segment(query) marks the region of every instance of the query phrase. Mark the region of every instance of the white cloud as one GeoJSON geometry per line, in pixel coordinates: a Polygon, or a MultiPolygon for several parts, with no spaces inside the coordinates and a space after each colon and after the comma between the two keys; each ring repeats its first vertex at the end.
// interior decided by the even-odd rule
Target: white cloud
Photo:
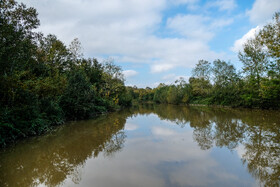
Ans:
{"type": "Polygon", "coordinates": [[[234,1],[236,0],[216,0],[218,1],[211,2],[207,4],[207,7],[216,7],[221,11],[230,11],[236,8],[237,6],[236,2],[234,1]]]}
{"type": "Polygon", "coordinates": [[[200,7],[199,6],[198,4],[199,0],[168,0],[171,4],[176,5],[187,5],[187,8],[190,10],[196,10],[200,7]]]}
{"type": "Polygon", "coordinates": [[[177,4],[193,4],[198,2],[200,0],[168,0],[171,2],[177,4]]]}
{"type": "Polygon", "coordinates": [[[245,146],[243,144],[239,144],[241,145],[237,145],[239,146],[235,148],[236,152],[240,159],[241,158],[242,159],[243,158],[245,153],[246,153],[245,146]]]}
{"type": "Polygon", "coordinates": [[[230,18],[232,19],[217,19],[212,22],[211,25],[212,28],[221,28],[229,25],[233,23],[234,19],[230,18]]]}
{"type": "Polygon", "coordinates": [[[235,41],[233,47],[230,49],[234,52],[242,51],[244,43],[249,39],[254,37],[257,32],[270,20],[271,20],[274,13],[278,11],[280,11],[280,1],[272,0],[256,0],[253,5],[252,9],[247,11],[246,14],[248,15],[251,22],[257,25],[256,27],[251,29],[244,35],[239,39],[235,41]]]}
{"type": "MultiPolygon", "coordinates": [[[[43,31],[54,33],[64,40],[68,41],[72,41],[72,35],[79,35],[79,37],[88,38],[89,36],[96,37],[100,36],[104,38],[110,34],[114,36],[119,34],[124,35],[128,35],[133,41],[133,36],[138,36],[148,31],[156,24],[161,21],[160,12],[162,10],[166,7],[166,0],[156,0],[152,1],[146,0],[136,0],[132,1],[128,0],[106,0],[102,1],[94,0],[39,0],[41,1],[33,0],[21,0],[29,5],[34,6],[38,11],[43,31]],[[72,27],[70,31],[67,26],[65,29],[65,23],[72,27]],[[89,33],[89,35],[84,35],[85,33],[89,33]]],[[[92,45],[96,45],[93,41],[89,41],[92,45]]],[[[111,37],[107,39],[110,41],[111,37]]]]}
{"type": "Polygon", "coordinates": [[[254,37],[256,34],[260,29],[260,28],[258,25],[257,27],[252,29],[246,33],[243,37],[235,41],[233,48],[232,46],[231,49],[232,51],[238,53],[236,52],[242,51],[243,47],[243,46],[248,39],[254,38],[254,37]]]}
{"type": "Polygon", "coordinates": [[[206,40],[206,41],[210,40],[213,36],[213,33],[207,29],[207,27],[206,23],[210,21],[210,18],[199,15],[178,15],[178,16],[171,18],[168,19],[167,23],[167,27],[174,30],[175,31],[184,36],[193,39],[206,40]]]}
{"type": "Polygon", "coordinates": [[[249,16],[251,22],[258,25],[264,24],[267,21],[272,18],[273,14],[278,11],[280,11],[280,1],[278,0],[256,0],[253,5],[252,9],[247,12],[247,13],[249,16]]]}
{"type": "Polygon", "coordinates": [[[173,79],[175,79],[173,78],[177,76],[174,74],[169,74],[162,77],[163,80],[168,80],[173,79]]]}
{"type": "Polygon", "coordinates": [[[135,130],[139,128],[138,125],[130,123],[126,123],[125,126],[125,130],[131,131],[135,130]]]}
{"type": "MultiPolygon", "coordinates": [[[[149,64],[153,73],[165,71],[178,67],[184,67],[191,68],[196,64],[199,59],[213,60],[217,58],[223,58],[224,54],[215,52],[210,49],[208,45],[209,40],[215,35],[215,30],[214,25],[222,27],[224,23],[217,23],[210,18],[193,15],[178,16],[168,19],[168,27],[184,36],[180,38],[174,37],[159,37],[154,34],[162,23],[163,17],[163,11],[167,9],[170,2],[169,0],[106,0],[102,1],[94,0],[39,0],[21,0],[29,6],[33,6],[38,10],[41,23],[39,30],[46,34],[51,33],[57,35],[59,39],[69,44],[74,38],[78,37],[85,49],[84,53],[86,57],[105,58],[109,56],[114,58],[117,62],[128,62],[149,64]],[[210,25],[210,32],[208,27],[210,25]]],[[[194,5],[199,1],[197,0],[177,0],[178,4],[194,5]]],[[[225,25],[229,23],[225,21],[225,25]]]]}
{"type": "Polygon", "coordinates": [[[176,134],[176,132],[169,128],[160,127],[156,126],[152,127],[152,133],[157,136],[171,136],[176,134]]]}
{"type": "Polygon", "coordinates": [[[194,39],[206,42],[207,41],[211,40],[215,34],[216,29],[230,25],[233,21],[233,19],[213,19],[209,17],[200,15],[194,15],[188,14],[186,15],[178,15],[173,18],[169,18],[167,22],[167,27],[184,36],[191,39],[194,39]]]}
{"type": "Polygon", "coordinates": [[[131,77],[132,77],[138,74],[139,73],[134,70],[126,70],[122,72],[126,78],[131,77]]]}
{"type": "MultiPolygon", "coordinates": [[[[82,175],[82,179],[79,186],[90,186],[94,180],[95,186],[114,186],[118,187],[129,186],[135,186],[136,183],[142,186],[151,186],[155,187],[160,186],[218,186],[230,184],[252,186],[251,181],[247,182],[245,178],[239,175],[237,170],[233,171],[226,169],[230,167],[224,167],[223,162],[219,160],[219,157],[215,157],[216,154],[215,149],[209,150],[201,150],[193,140],[192,131],[185,128],[181,128],[173,124],[174,128],[170,125],[159,124],[156,118],[151,124],[147,124],[150,128],[156,132],[153,136],[146,136],[147,134],[140,131],[132,138],[127,139],[125,143],[125,148],[120,152],[114,154],[114,159],[107,158],[100,154],[96,157],[92,157],[86,160],[85,168],[86,174],[82,175]],[[119,171],[121,167],[122,172],[119,171]],[[128,180],[123,180],[125,178],[128,180]]],[[[74,185],[72,181],[68,180],[63,184],[66,186],[74,185]]]]}
{"type": "Polygon", "coordinates": [[[169,70],[175,67],[171,64],[155,64],[157,65],[153,65],[151,68],[151,72],[153,73],[157,73],[169,70]]]}

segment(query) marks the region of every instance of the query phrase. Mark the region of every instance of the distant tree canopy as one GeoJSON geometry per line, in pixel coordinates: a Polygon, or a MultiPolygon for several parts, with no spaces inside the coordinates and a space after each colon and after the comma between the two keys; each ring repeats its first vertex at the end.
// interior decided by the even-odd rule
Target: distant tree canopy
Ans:
{"type": "Polygon", "coordinates": [[[275,13],[272,22],[263,27],[259,33],[253,38],[244,43],[243,50],[238,53],[239,60],[243,63],[242,72],[237,72],[235,67],[231,63],[218,59],[212,63],[205,60],[199,60],[192,72],[193,76],[189,79],[188,83],[185,81],[175,81],[175,83],[170,85],[160,84],[158,87],[151,90],[146,89],[128,88],[134,92],[132,96],[135,100],[142,101],[153,101],[159,103],[181,104],[185,103],[200,104],[209,104],[235,106],[269,108],[280,108],[280,20],[280,13],[275,13]],[[139,91],[142,94],[138,95],[139,91]]]}

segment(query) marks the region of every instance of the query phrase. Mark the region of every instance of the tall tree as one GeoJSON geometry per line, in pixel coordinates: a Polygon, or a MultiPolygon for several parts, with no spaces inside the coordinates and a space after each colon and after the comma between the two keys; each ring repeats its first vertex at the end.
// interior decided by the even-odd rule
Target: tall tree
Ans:
{"type": "Polygon", "coordinates": [[[230,84],[236,81],[237,77],[237,75],[235,67],[231,64],[226,62],[219,59],[215,60],[213,63],[212,73],[213,71],[214,81],[215,85],[221,87],[225,87],[230,84]]]}
{"type": "Polygon", "coordinates": [[[273,22],[270,23],[265,26],[264,27],[260,32],[258,36],[259,40],[260,40],[262,45],[264,45],[267,49],[268,54],[271,59],[270,69],[270,75],[274,75],[276,74],[280,79],[280,12],[276,12],[273,18],[273,22]]]}
{"type": "Polygon", "coordinates": [[[261,89],[260,88],[260,81],[266,70],[267,62],[268,62],[267,55],[263,48],[259,39],[257,38],[252,38],[254,39],[249,39],[244,45],[243,51],[239,52],[238,56],[240,60],[243,64],[243,69],[244,73],[248,74],[250,78],[252,83],[256,82],[257,90],[261,89]]]}
{"type": "Polygon", "coordinates": [[[195,76],[199,78],[202,78],[208,80],[210,79],[211,68],[211,64],[207,61],[205,60],[199,60],[197,64],[196,63],[196,67],[193,70],[193,76],[195,76]]]}
{"type": "Polygon", "coordinates": [[[70,43],[69,48],[69,49],[71,53],[73,59],[75,60],[79,59],[83,57],[83,52],[82,52],[83,50],[82,45],[78,38],[76,38],[70,43]]]}
{"type": "Polygon", "coordinates": [[[1,65],[0,74],[3,75],[3,74],[7,75],[11,73],[15,70],[23,69],[25,65],[26,67],[26,62],[29,62],[31,60],[35,50],[35,46],[31,39],[35,37],[35,33],[31,31],[39,26],[39,21],[37,17],[37,11],[33,8],[28,8],[23,4],[19,4],[13,0],[1,0],[0,3],[0,67],[1,65]]]}

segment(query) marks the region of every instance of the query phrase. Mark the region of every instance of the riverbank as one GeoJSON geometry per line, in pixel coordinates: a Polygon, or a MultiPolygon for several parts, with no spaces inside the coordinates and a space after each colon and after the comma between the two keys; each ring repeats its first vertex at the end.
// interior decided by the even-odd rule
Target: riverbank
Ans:
{"type": "MultiPolygon", "coordinates": [[[[242,109],[250,109],[261,110],[265,110],[280,111],[280,109],[278,108],[270,108],[254,107],[238,106],[230,106],[224,105],[208,104],[199,104],[195,103],[183,104],[184,103],[175,104],[169,103],[169,105],[182,106],[197,106],[208,107],[225,108],[242,109]]],[[[157,103],[153,101],[149,101],[139,102],[135,101],[131,104],[133,105],[144,104],[168,104],[166,103],[157,103]]]]}

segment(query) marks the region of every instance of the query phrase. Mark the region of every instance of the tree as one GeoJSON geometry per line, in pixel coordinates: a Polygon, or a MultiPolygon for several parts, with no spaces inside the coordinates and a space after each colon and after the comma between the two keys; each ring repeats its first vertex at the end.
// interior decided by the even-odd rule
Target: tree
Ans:
{"type": "Polygon", "coordinates": [[[89,81],[88,81],[84,72],[80,70],[73,72],[69,75],[69,80],[66,89],[61,98],[60,104],[68,120],[69,119],[85,119],[91,117],[93,113],[94,110],[95,112],[95,95],[94,90],[91,89],[91,86],[89,81]]]}
{"type": "Polygon", "coordinates": [[[239,52],[238,56],[240,61],[243,63],[243,69],[244,73],[248,74],[250,79],[251,79],[251,83],[256,84],[256,89],[259,90],[260,88],[260,81],[262,76],[264,75],[268,61],[266,52],[264,51],[260,41],[258,38],[252,38],[254,39],[249,39],[244,45],[243,52],[239,52]]]}
{"type": "Polygon", "coordinates": [[[12,74],[16,70],[21,70],[27,65],[26,62],[30,62],[35,51],[35,46],[32,40],[36,35],[31,31],[39,26],[39,21],[37,17],[37,11],[33,8],[28,8],[23,4],[19,4],[13,0],[1,0],[0,5],[0,68],[0,76],[12,74]]]}
{"type": "Polygon", "coordinates": [[[157,103],[167,103],[167,101],[168,89],[169,89],[167,85],[161,84],[156,88],[156,90],[155,91],[153,100],[157,103]]]}
{"type": "Polygon", "coordinates": [[[167,93],[167,102],[171,104],[179,104],[179,103],[181,100],[182,99],[179,94],[179,89],[174,85],[171,86],[170,85],[167,93]]]}
{"type": "Polygon", "coordinates": [[[23,4],[19,4],[13,0],[1,0],[0,3],[0,89],[0,147],[19,138],[42,132],[48,128],[46,121],[39,121],[43,118],[40,114],[39,105],[36,94],[32,93],[26,86],[27,81],[32,82],[31,80],[34,76],[31,70],[36,63],[34,57],[36,53],[36,44],[33,40],[37,34],[32,31],[39,26],[39,22],[35,8],[28,8],[23,4]]]}
{"type": "Polygon", "coordinates": [[[208,61],[204,60],[199,60],[199,61],[196,65],[196,66],[193,70],[193,76],[200,78],[202,78],[208,80],[210,79],[211,65],[208,61]]]}
{"type": "Polygon", "coordinates": [[[102,81],[103,79],[102,87],[100,91],[100,94],[104,97],[108,99],[110,98],[113,99],[114,104],[116,104],[117,105],[119,101],[119,97],[124,91],[125,93],[124,78],[124,74],[123,76],[121,67],[114,64],[112,59],[109,59],[105,61],[103,66],[102,81]]]}
{"type": "Polygon", "coordinates": [[[225,87],[236,82],[238,76],[237,75],[235,67],[229,63],[226,62],[219,59],[218,59],[213,62],[213,66],[212,70],[214,79],[214,84],[217,86],[221,87],[225,87]]]}
{"type": "Polygon", "coordinates": [[[62,73],[68,70],[73,67],[74,62],[70,62],[70,53],[69,51],[62,41],[58,40],[56,36],[50,34],[46,36],[48,37],[41,37],[39,40],[39,45],[37,50],[37,54],[38,58],[37,59],[40,63],[44,63],[47,65],[53,70],[55,69],[62,73]]]}
{"type": "Polygon", "coordinates": [[[112,78],[115,79],[117,79],[123,82],[124,80],[124,75],[122,73],[122,69],[121,67],[114,64],[114,60],[110,58],[104,61],[104,67],[103,65],[104,71],[105,72],[112,78]]]}
{"type": "Polygon", "coordinates": [[[267,48],[267,52],[269,57],[272,58],[270,62],[271,63],[269,68],[270,72],[269,72],[272,77],[275,73],[279,79],[280,73],[280,12],[276,12],[273,18],[273,22],[268,24],[262,29],[261,30],[258,36],[258,40],[259,39],[261,44],[265,46],[267,48]]]}
{"type": "Polygon", "coordinates": [[[196,96],[205,97],[209,95],[211,91],[212,85],[211,85],[209,80],[205,80],[204,78],[197,78],[191,77],[189,80],[190,85],[192,90],[192,95],[196,96]]]}
{"type": "Polygon", "coordinates": [[[101,89],[102,79],[103,69],[102,64],[97,61],[98,60],[94,58],[90,59],[91,58],[87,59],[82,59],[81,62],[80,68],[84,71],[89,79],[90,83],[99,91],[101,89]]]}
{"type": "Polygon", "coordinates": [[[240,104],[240,100],[241,100],[239,96],[240,95],[239,86],[239,76],[237,75],[235,67],[231,64],[224,61],[218,59],[213,62],[213,66],[212,69],[214,85],[213,88],[211,95],[211,103],[213,104],[226,105],[239,106],[240,104]]]}
{"type": "Polygon", "coordinates": [[[125,89],[123,76],[120,67],[115,65],[111,62],[105,63],[105,65],[100,64],[96,59],[86,59],[82,58],[82,51],[81,43],[75,38],[68,49],[55,35],[47,35],[46,37],[41,33],[37,33],[32,30],[38,28],[39,22],[35,8],[28,8],[23,4],[19,4],[12,0],[2,0],[0,3],[0,93],[0,146],[4,146],[18,139],[34,135],[39,135],[47,131],[54,125],[58,125],[69,119],[86,119],[96,115],[98,113],[116,109],[120,104],[129,106],[131,102],[131,98],[127,97],[125,89]],[[121,103],[118,102],[121,96],[121,103]]]}
{"type": "Polygon", "coordinates": [[[177,84],[178,92],[178,96],[180,101],[178,102],[185,103],[189,103],[191,94],[191,89],[189,84],[187,84],[186,80],[182,77],[180,77],[179,80],[177,80],[176,79],[175,84],[177,84]]]}
{"type": "Polygon", "coordinates": [[[76,38],[70,43],[69,48],[69,50],[74,61],[75,61],[82,58],[83,56],[83,52],[82,54],[83,49],[81,43],[78,38],[76,38]]]}

